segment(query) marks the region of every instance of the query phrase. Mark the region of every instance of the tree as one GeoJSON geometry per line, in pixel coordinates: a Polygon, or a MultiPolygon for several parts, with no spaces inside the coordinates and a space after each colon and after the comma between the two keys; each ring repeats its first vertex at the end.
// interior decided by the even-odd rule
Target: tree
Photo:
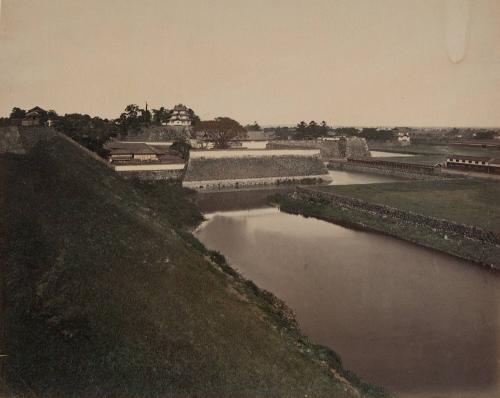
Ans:
{"type": "Polygon", "coordinates": [[[327,121],[322,121],[321,124],[321,135],[323,136],[327,135],[327,134],[330,129],[330,128],[326,122],[327,121]]]}
{"type": "Polygon", "coordinates": [[[10,116],[8,117],[11,119],[21,119],[25,117],[26,113],[26,111],[20,108],[16,107],[14,107],[11,112],[10,116]]]}
{"type": "Polygon", "coordinates": [[[191,119],[192,125],[194,125],[200,122],[201,121],[198,115],[190,108],[188,108],[188,113],[191,119]]]}
{"type": "Polygon", "coordinates": [[[363,128],[359,135],[359,136],[364,138],[368,140],[381,141],[389,141],[395,139],[397,134],[394,130],[384,130],[386,129],[379,130],[375,128],[363,128]]]}
{"type": "Polygon", "coordinates": [[[307,138],[312,139],[316,138],[320,135],[319,131],[319,127],[317,123],[313,120],[309,123],[307,131],[308,130],[307,138]]]}
{"type": "Polygon", "coordinates": [[[335,129],[335,135],[345,136],[350,137],[348,136],[353,136],[358,135],[359,131],[359,130],[353,127],[342,127],[335,129]]]}
{"type": "Polygon", "coordinates": [[[274,132],[274,137],[281,140],[288,140],[289,138],[292,134],[292,129],[291,129],[288,127],[282,127],[279,126],[274,129],[275,130],[270,130],[274,132]]]}
{"type": "Polygon", "coordinates": [[[54,119],[54,128],[58,131],[70,137],[82,145],[104,157],[108,154],[102,145],[111,138],[116,136],[118,132],[118,126],[111,121],[97,117],[75,113],[76,114],[65,114],[54,119]]]}
{"type": "Polygon", "coordinates": [[[141,109],[136,104],[129,104],[125,109],[123,113],[119,116],[118,122],[122,128],[123,133],[127,133],[131,129],[136,129],[141,124],[142,118],[140,117],[140,113],[142,117],[141,109]]]}
{"type": "Polygon", "coordinates": [[[312,120],[307,124],[303,121],[297,124],[296,131],[293,138],[300,140],[307,139],[316,139],[322,136],[326,135],[329,129],[329,128],[324,120],[319,126],[316,121],[312,120]]]}
{"type": "Polygon", "coordinates": [[[303,121],[302,121],[298,123],[297,126],[296,130],[299,132],[305,133],[307,128],[307,124],[303,121]]]}
{"type": "Polygon", "coordinates": [[[191,149],[191,145],[187,141],[181,140],[176,140],[170,147],[170,149],[174,150],[180,153],[182,158],[185,160],[188,158],[190,149],[191,149]]]}
{"type": "Polygon", "coordinates": [[[140,122],[146,125],[148,125],[151,123],[152,117],[151,112],[147,109],[141,109],[140,112],[141,113],[140,118],[140,122]]]}
{"type": "Polygon", "coordinates": [[[167,122],[169,118],[170,112],[170,111],[163,107],[158,108],[160,109],[153,109],[153,114],[152,118],[153,124],[160,125],[167,122]]]}
{"type": "Polygon", "coordinates": [[[138,119],[140,110],[139,106],[138,106],[134,104],[129,104],[131,105],[127,105],[124,111],[120,116],[121,121],[122,120],[134,120],[138,119]]]}
{"type": "Polygon", "coordinates": [[[213,141],[216,148],[229,148],[229,141],[238,137],[246,137],[246,130],[236,121],[227,117],[217,117],[215,120],[203,121],[198,122],[194,127],[195,132],[204,139],[213,141]]]}
{"type": "Polygon", "coordinates": [[[249,124],[245,126],[245,129],[248,131],[261,131],[261,127],[255,120],[253,124],[249,124]]]}

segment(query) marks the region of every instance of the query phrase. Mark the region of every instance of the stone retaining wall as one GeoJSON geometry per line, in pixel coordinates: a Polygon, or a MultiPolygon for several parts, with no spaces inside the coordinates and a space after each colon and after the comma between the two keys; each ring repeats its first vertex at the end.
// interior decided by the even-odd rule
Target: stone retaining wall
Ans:
{"type": "Polygon", "coordinates": [[[312,175],[310,176],[299,176],[279,177],[257,178],[237,179],[215,180],[193,181],[188,181],[184,180],[182,184],[183,187],[199,190],[203,190],[218,189],[234,187],[243,187],[286,184],[297,183],[304,183],[314,181],[317,183],[323,182],[327,182],[331,180],[328,175],[312,175]]]}
{"type": "Polygon", "coordinates": [[[293,193],[294,197],[304,200],[327,204],[340,207],[361,210],[382,217],[389,217],[399,220],[404,223],[410,223],[417,226],[422,225],[431,228],[444,234],[459,235],[469,239],[477,240],[491,244],[500,245],[500,234],[477,227],[453,222],[407,211],[388,206],[370,203],[359,199],[343,196],[328,192],[323,192],[309,188],[303,188],[297,187],[296,191],[293,193]]]}
{"type": "Polygon", "coordinates": [[[341,152],[339,146],[339,142],[330,140],[329,141],[307,140],[280,140],[278,141],[271,141],[267,144],[267,148],[272,149],[287,149],[291,148],[304,149],[319,149],[322,159],[338,158],[342,158],[341,152]]]}
{"type": "Polygon", "coordinates": [[[210,158],[196,158],[191,156],[188,162],[185,179],[187,181],[239,180],[261,178],[283,178],[300,176],[304,177],[328,174],[327,170],[319,156],[298,156],[294,155],[282,156],[266,156],[210,158]]]}
{"type": "Polygon", "coordinates": [[[118,172],[123,177],[129,179],[154,180],[169,180],[167,181],[176,180],[182,180],[184,169],[174,169],[172,170],[154,170],[140,171],[136,171],[118,172]]]}
{"type": "Polygon", "coordinates": [[[448,177],[438,172],[432,173],[422,171],[398,169],[389,167],[384,167],[373,165],[374,166],[360,164],[350,161],[330,161],[328,164],[328,169],[335,170],[340,170],[351,171],[384,175],[419,180],[426,180],[443,179],[448,177]]]}
{"type": "Polygon", "coordinates": [[[355,158],[370,157],[370,152],[368,146],[364,138],[356,137],[344,137],[334,140],[282,140],[270,141],[267,146],[269,149],[294,148],[298,148],[319,149],[323,159],[332,159],[355,158]]]}

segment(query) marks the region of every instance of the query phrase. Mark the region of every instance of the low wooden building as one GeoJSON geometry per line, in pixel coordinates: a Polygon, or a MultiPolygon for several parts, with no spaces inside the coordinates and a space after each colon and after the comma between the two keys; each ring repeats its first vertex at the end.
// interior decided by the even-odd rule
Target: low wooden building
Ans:
{"type": "Polygon", "coordinates": [[[162,156],[168,154],[168,148],[163,148],[145,143],[138,143],[117,142],[107,145],[107,148],[110,152],[109,161],[112,162],[159,162],[162,156]]]}
{"type": "Polygon", "coordinates": [[[47,119],[47,111],[37,106],[28,111],[25,116],[21,121],[21,125],[26,127],[39,126],[44,124],[45,123],[45,119],[47,119]]]}
{"type": "Polygon", "coordinates": [[[171,149],[167,143],[126,142],[120,141],[115,141],[105,146],[110,151],[109,160],[114,166],[114,170],[126,178],[133,178],[149,180],[178,180],[182,178],[185,167],[185,161],[182,157],[179,152],[171,149]]]}
{"type": "Polygon", "coordinates": [[[456,169],[474,171],[478,172],[500,174],[500,158],[484,157],[469,156],[457,155],[449,155],[446,161],[446,167],[450,169],[456,169]]]}

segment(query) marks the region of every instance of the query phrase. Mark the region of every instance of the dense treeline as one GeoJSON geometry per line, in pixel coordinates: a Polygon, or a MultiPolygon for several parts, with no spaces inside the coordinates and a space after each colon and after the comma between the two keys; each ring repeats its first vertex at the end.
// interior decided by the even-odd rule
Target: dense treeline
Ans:
{"type": "MultiPolygon", "coordinates": [[[[45,111],[41,109],[38,110],[40,125],[49,125],[53,127],[58,131],[70,137],[82,145],[104,157],[107,156],[107,151],[103,148],[104,144],[112,138],[125,136],[132,132],[139,131],[141,128],[151,126],[159,126],[165,124],[171,116],[172,112],[164,107],[157,109],[148,110],[147,105],[144,109],[134,104],[129,104],[124,110],[118,118],[114,119],[101,118],[97,116],[90,116],[86,114],[74,113],[62,115],[58,115],[54,110],[45,111]]],[[[0,126],[21,125],[22,119],[26,117],[28,111],[18,107],[14,107],[8,118],[0,118],[0,126]]],[[[192,109],[187,109],[193,122],[199,121],[199,118],[192,109]]]]}
{"type": "Polygon", "coordinates": [[[313,120],[308,123],[301,121],[294,127],[278,127],[271,129],[265,129],[265,131],[273,131],[276,138],[281,139],[286,139],[305,140],[333,136],[356,136],[372,140],[387,141],[395,139],[399,131],[398,128],[391,129],[363,128],[346,127],[332,128],[324,121],[318,123],[313,120]]]}

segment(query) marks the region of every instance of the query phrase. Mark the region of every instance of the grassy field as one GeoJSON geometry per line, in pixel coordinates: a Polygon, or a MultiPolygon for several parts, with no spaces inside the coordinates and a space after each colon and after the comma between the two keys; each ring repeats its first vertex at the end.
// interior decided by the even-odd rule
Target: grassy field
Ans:
{"type": "Polygon", "coordinates": [[[375,150],[402,153],[407,153],[415,155],[411,157],[397,157],[381,158],[379,159],[401,162],[427,164],[433,165],[439,163],[444,164],[448,155],[481,156],[488,156],[500,158],[500,150],[492,148],[484,148],[464,147],[448,145],[414,144],[407,146],[399,146],[380,144],[376,144],[370,143],[370,150],[375,150]]]}
{"type": "Polygon", "coordinates": [[[413,156],[404,156],[400,157],[396,156],[392,157],[373,157],[373,159],[390,161],[406,163],[412,163],[428,165],[432,165],[440,164],[444,165],[446,161],[446,156],[440,155],[417,154],[413,156]]]}
{"type": "Polygon", "coordinates": [[[471,156],[483,156],[500,157],[500,150],[493,148],[484,148],[460,146],[448,145],[417,144],[413,144],[406,146],[398,146],[382,144],[372,144],[370,144],[370,150],[392,151],[394,152],[405,153],[429,155],[439,155],[446,156],[451,154],[455,154],[471,156]]]}
{"type": "MultiPolygon", "coordinates": [[[[484,265],[492,266],[500,270],[500,249],[497,245],[470,240],[459,234],[449,233],[445,235],[428,226],[401,222],[397,219],[381,217],[359,209],[346,208],[319,202],[314,202],[293,198],[288,195],[277,194],[270,198],[271,202],[278,204],[281,211],[320,219],[351,228],[383,233],[401,239],[443,252],[484,265]]],[[[376,184],[380,185],[390,185],[388,184],[376,184]]]]}
{"type": "Polygon", "coordinates": [[[284,397],[322,397],[383,396],[382,392],[360,381],[342,367],[339,358],[330,350],[313,344],[300,333],[291,313],[279,300],[244,280],[217,253],[209,252],[181,226],[192,226],[202,217],[189,200],[190,193],[178,187],[150,184],[131,184],[62,139],[55,138],[47,142],[41,142],[27,155],[0,155],[1,200],[0,204],[1,274],[6,282],[4,324],[7,354],[6,376],[12,390],[20,396],[55,397],[284,397]]]}
{"type": "Polygon", "coordinates": [[[418,181],[362,185],[320,187],[319,190],[330,191],[342,195],[362,199],[369,202],[386,205],[464,224],[477,226],[489,230],[500,233],[500,182],[476,180],[461,180],[431,181],[418,181]]]}

